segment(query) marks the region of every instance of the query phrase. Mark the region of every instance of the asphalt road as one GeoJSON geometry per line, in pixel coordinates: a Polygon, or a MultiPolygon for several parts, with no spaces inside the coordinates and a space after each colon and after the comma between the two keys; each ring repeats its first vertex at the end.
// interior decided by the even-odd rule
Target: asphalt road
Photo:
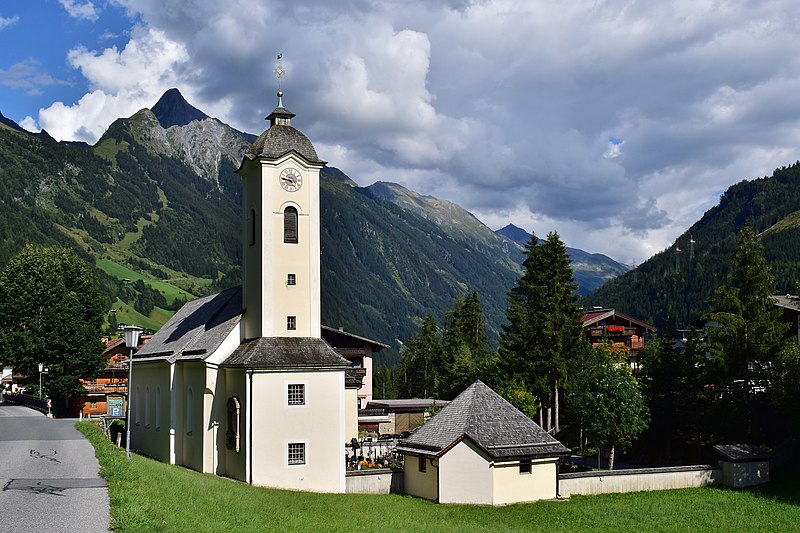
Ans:
{"type": "Polygon", "coordinates": [[[93,447],[74,427],[75,419],[53,420],[28,408],[0,403],[0,507],[0,523],[3,531],[41,533],[83,533],[108,532],[110,523],[108,491],[105,482],[98,476],[99,464],[95,457],[93,447]]]}

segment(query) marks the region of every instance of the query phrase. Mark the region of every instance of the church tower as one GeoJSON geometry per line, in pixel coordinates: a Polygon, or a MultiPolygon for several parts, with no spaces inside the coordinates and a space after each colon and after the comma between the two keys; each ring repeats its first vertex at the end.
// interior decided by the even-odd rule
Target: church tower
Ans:
{"type": "MultiPolygon", "coordinates": [[[[321,338],[320,317],[320,228],[319,173],[325,162],[319,159],[312,144],[306,136],[291,125],[293,115],[282,103],[283,92],[278,90],[278,106],[267,116],[270,126],[248,150],[238,173],[243,179],[243,319],[243,338],[248,339],[263,337],[308,337],[321,338]]],[[[279,64],[278,77],[282,77],[283,71],[279,64]]]]}

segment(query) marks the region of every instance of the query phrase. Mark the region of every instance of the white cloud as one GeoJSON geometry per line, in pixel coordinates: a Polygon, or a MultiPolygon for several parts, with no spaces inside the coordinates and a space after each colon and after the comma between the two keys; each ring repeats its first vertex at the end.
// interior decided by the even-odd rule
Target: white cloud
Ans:
{"type": "Polygon", "coordinates": [[[472,210],[493,227],[529,224],[542,234],[557,229],[567,243],[630,262],[665,248],[718,199],[716,195],[733,182],[770,173],[774,168],[800,159],[800,46],[795,36],[800,10],[795,0],[748,1],[680,0],[659,3],[622,0],[581,0],[565,3],[494,0],[449,3],[412,0],[401,2],[352,0],[279,2],[275,0],[112,0],[142,23],[123,50],[72,50],[69,62],[87,78],[91,91],[74,105],[56,104],[41,112],[39,122],[57,138],[74,138],[80,130],[88,141],[116,118],[154,104],[164,90],[176,85],[193,105],[245,131],[258,133],[265,128],[263,118],[275,104],[274,54],[285,53],[284,103],[298,115],[294,123],[312,139],[322,155],[364,186],[377,179],[397,181],[424,194],[435,194],[472,210]]]}
{"type": "Polygon", "coordinates": [[[8,27],[15,24],[19,21],[19,17],[18,16],[8,17],[4,17],[0,16],[0,31],[1,31],[7,27],[8,27]]]}
{"type": "Polygon", "coordinates": [[[97,8],[91,0],[87,0],[83,2],[76,0],[59,0],[59,2],[69,15],[74,18],[82,19],[92,21],[96,21],[99,17],[97,8]]]}
{"type": "MultiPolygon", "coordinates": [[[[179,85],[183,79],[191,80],[192,70],[188,64],[188,54],[183,46],[167,39],[162,31],[138,28],[123,50],[108,48],[98,53],[81,48],[72,49],[68,54],[69,62],[86,77],[92,90],[73,105],[57,102],[39,112],[39,124],[58,140],[81,140],[92,143],[96,141],[110,123],[109,117],[126,117],[145,107],[151,107],[167,89],[179,85]]],[[[185,95],[191,98],[191,93],[186,90],[185,95]]]]}

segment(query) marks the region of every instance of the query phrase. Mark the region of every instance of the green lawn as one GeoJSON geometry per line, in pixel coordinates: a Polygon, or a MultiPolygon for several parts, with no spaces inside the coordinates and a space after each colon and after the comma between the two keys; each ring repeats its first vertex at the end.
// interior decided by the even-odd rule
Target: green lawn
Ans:
{"type": "Polygon", "coordinates": [[[81,422],[76,425],[92,442],[101,465],[101,476],[108,481],[113,527],[120,532],[181,532],[252,532],[269,531],[348,532],[352,531],[400,533],[404,532],[541,531],[551,532],[616,531],[643,533],[656,531],[717,532],[739,531],[756,532],[796,531],[800,529],[800,495],[795,476],[786,476],[758,489],[745,491],[709,488],[571,498],[567,501],[548,501],[497,508],[474,506],[438,505],[408,496],[390,495],[328,495],[266,489],[161,463],[136,455],[131,463],[126,460],[124,450],[114,447],[92,423],[81,422]]]}

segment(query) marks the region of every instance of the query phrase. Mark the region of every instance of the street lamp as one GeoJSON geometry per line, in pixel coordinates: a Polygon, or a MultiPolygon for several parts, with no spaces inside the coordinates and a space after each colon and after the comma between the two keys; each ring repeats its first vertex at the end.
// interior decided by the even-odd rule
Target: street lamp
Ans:
{"type": "Polygon", "coordinates": [[[38,395],[40,400],[42,397],[42,374],[44,373],[48,373],[48,369],[44,368],[44,364],[39,362],[38,366],[39,374],[39,393],[38,395]]]}
{"type": "Polygon", "coordinates": [[[129,374],[127,388],[127,393],[128,399],[126,417],[126,453],[128,460],[131,460],[130,445],[131,422],[130,415],[131,411],[132,389],[132,361],[134,349],[138,346],[139,338],[143,328],[136,326],[124,326],[124,333],[125,346],[130,349],[129,362],[129,374]]]}

